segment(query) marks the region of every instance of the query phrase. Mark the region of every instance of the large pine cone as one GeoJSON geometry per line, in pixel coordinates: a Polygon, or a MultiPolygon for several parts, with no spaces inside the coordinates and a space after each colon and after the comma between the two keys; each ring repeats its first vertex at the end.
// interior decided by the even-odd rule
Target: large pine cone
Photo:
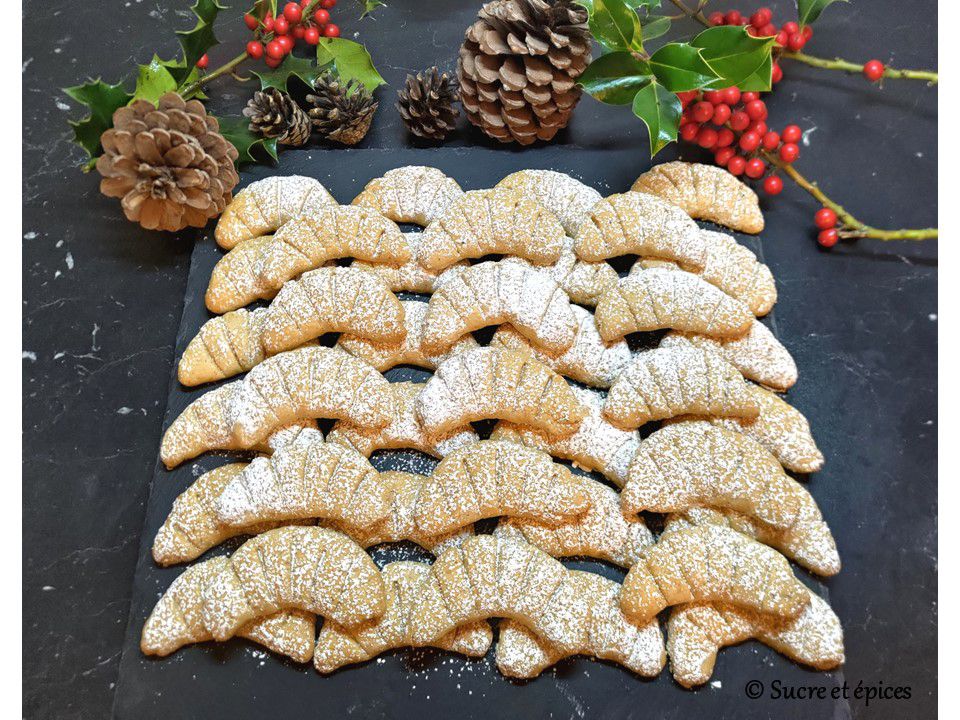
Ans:
{"type": "Polygon", "coordinates": [[[345,84],[334,74],[326,72],[314,81],[314,93],[306,96],[306,101],[314,106],[307,110],[314,129],[326,139],[349,145],[357,144],[367,134],[378,104],[362,84],[352,80],[345,84]]]}
{"type": "Polygon", "coordinates": [[[277,138],[278,144],[298,147],[308,143],[311,125],[309,117],[289,95],[274,87],[269,87],[264,90],[255,92],[242,114],[250,119],[249,130],[266,138],[277,138]]]}
{"type": "Polygon", "coordinates": [[[407,76],[404,89],[398,92],[398,101],[396,106],[406,126],[410,132],[419,137],[431,140],[443,140],[454,128],[459,112],[455,106],[458,96],[456,85],[447,73],[440,74],[438,68],[434,66],[425,72],[407,76]]]}
{"type": "Polygon", "coordinates": [[[101,141],[104,151],[95,164],[102,177],[100,189],[105,196],[122,198],[121,205],[127,218],[149,229],[176,231],[188,226],[204,227],[209,219],[219,216],[232,199],[232,191],[239,179],[233,163],[238,157],[237,149],[220,134],[217,120],[206,113],[204,106],[197,99],[186,102],[173,91],[161,97],[157,105],[141,99],[117,110],[113,116],[113,127],[102,134],[101,141]]]}
{"type": "Polygon", "coordinates": [[[483,6],[476,21],[468,29],[459,55],[458,68],[462,102],[468,119],[489,135],[503,142],[516,141],[528,145],[538,139],[549,140],[567,124],[581,93],[575,81],[589,63],[590,45],[586,9],[570,0],[495,0],[483,6]]]}

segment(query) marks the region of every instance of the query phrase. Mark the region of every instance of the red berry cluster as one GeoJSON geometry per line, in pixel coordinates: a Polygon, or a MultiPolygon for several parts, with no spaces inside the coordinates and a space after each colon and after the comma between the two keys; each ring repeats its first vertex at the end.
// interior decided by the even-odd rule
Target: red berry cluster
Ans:
{"type": "Polygon", "coordinates": [[[321,36],[326,37],[339,37],[341,29],[335,24],[331,23],[329,10],[336,6],[337,0],[300,0],[300,2],[289,2],[284,5],[282,13],[275,18],[270,12],[261,20],[251,14],[246,14],[243,19],[248,28],[254,32],[256,38],[248,42],[246,46],[247,55],[253,59],[264,57],[267,67],[276,68],[292,50],[298,40],[303,40],[310,45],[317,45],[321,36]]]}

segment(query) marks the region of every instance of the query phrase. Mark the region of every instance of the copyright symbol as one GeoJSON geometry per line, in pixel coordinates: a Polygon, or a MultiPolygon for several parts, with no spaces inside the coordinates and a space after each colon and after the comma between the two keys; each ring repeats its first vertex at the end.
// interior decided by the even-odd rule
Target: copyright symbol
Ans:
{"type": "Polygon", "coordinates": [[[747,697],[751,699],[759,699],[763,693],[764,688],[763,683],[757,680],[750,680],[745,686],[744,690],[747,697]]]}

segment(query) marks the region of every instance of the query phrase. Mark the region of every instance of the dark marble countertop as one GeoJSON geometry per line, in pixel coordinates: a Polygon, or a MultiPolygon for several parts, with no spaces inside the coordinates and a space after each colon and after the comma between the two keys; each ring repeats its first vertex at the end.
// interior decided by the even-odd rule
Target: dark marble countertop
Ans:
{"type": "MultiPolygon", "coordinates": [[[[191,25],[187,2],[164,5],[136,0],[104,7],[71,1],[53,4],[25,0],[23,82],[24,111],[23,260],[23,605],[24,718],[103,718],[111,712],[148,492],[156,461],[193,243],[202,233],[192,230],[173,236],[145,232],[125,220],[116,201],[98,194],[98,177],[79,173],[83,153],[71,143],[66,120],[82,113],[59,89],[90,75],[116,80],[116,68],[175,51],[174,29],[191,25]]],[[[780,288],[778,328],[800,366],[801,380],[790,399],[809,415],[828,462],[812,490],[837,537],[845,570],[829,582],[830,598],[846,629],[846,680],[912,686],[910,704],[849,702],[854,717],[926,717],[935,707],[937,606],[936,443],[937,244],[860,242],[822,252],[811,239],[812,200],[790,184],[780,198],[765,204],[768,228],[761,241],[780,288]]],[[[769,103],[773,125],[796,122],[808,132],[799,165],[859,216],[877,226],[924,226],[936,223],[937,90],[918,83],[889,82],[882,90],[861,79],[792,65],[769,103]]],[[[361,22],[352,0],[341,0],[344,35],[365,41],[391,88],[384,88],[373,131],[357,150],[343,151],[314,147],[282,155],[281,171],[325,175],[334,167],[355,175],[359,155],[412,147],[391,104],[405,74],[435,63],[449,67],[477,4],[396,0],[361,22]]],[[[821,55],[888,59],[904,67],[936,64],[936,4],[917,3],[906,20],[901,3],[879,0],[828,9],[810,49],[821,55]]],[[[639,173],[648,166],[645,130],[624,111],[584,100],[560,142],[573,149],[633,154],[639,173]]],[[[441,149],[422,149],[419,162],[430,164],[432,153],[455,154],[469,163],[474,146],[515,156],[517,148],[495,148],[465,126],[441,149]]],[[[229,80],[215,90],[214,112],[241,107],[250,91],[229,80]]],[[[239,18],[217,33],[228,46],[215,51],[215,59],[232,56],[244,33],[239,18]]],[[[532,167],[554,147],[523,150],[532,167]]],[[[350,177],[357,187],[369,178],[350,177]]]]}

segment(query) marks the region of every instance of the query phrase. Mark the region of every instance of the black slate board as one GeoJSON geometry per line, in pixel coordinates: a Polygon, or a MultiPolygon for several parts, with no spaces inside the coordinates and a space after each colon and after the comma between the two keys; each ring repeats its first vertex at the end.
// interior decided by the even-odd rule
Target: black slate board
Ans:
{"type": "MultiPolygon", "coordinates": [[[[843,672],[811,673],[756,642],[722,651],[711,683],[696,692],[681,689],[666,671],[653,681],[640,679],[620,667],[583,658],[565,660],[532,682],[512,682],[501,677],[493,665],[493,651],[480,661],[431,650],[400,650],[326,677],[277,657],[244,640],[185,648],[164,660],[146,659],[137,649],[141,627],[158,597],[183,568],[157,568],[150,557],[150,546],[174,499],[196,476],[227,461],[224,456],[207,455],[168,473],[158,462],[150,494],[115,705],[116,718],[191,717],[245,719],[269,715],[283,718],[305,712],[336,717],[356,713],[363,717],[405,718],[425,713],[466,718],[551,716],[566,717],[713,717],[752,716],[849,718],[850,708],[843,700],[824,699],[800,703],[769,699],[751,700],[743,692],[748,681],[758,680],[768,687],[777,679],[785,685],[820,685],[830,689],[843,682],[843,672]]],[[[542,148],[533,159],[525,154],[483,150],[397,151],[344,151],[336,168],[302,170],[322,181],[341,202],[347,203],[369,179],[404,164],[433,164],[457,179],[465,189],[488,187],[510,172],[525,167],[543,167],[568,172],[607,194],[627,189],[642,168],[621,152],[559,148],[542,148]]],[[[177,348],[178,356],[208,316],[202,298],[213,266],[223,253],[209,237],[195,246],[177,348]]],[[[164,428],[206,387],[187,391],[172,378],[164,428]]],[[[425,471],[424,458],[412,453],[392,453],[374,457],[378,467],[425,471]]],[[[409,547],[375,550],[377,561],[430,557],[409,547]]],[[[590,561],[567,561],[568,565],[622,579],[623,572],[610,566],[590,561]]],[[[424,379],[426,372],[401,367],[387,373],[391,380],[424,379]]],[[[793,288],[781,288],[781,306],[801,301],[793,288]]],[[[739,239],[763,258],[763,243],[758,239],[740,235],[739,239]]],[[[826,587],[798,571],[818,593],[827,597],[826,587]]],[[[821,484],[814,480],[810,488],[816,497],[821,484]]],[[[270,173],[261,169],[249,182],[270,173]]],[[[237,546],[230,543],[210,554],[237,546]]],[[[776,329],[775,313],[768,321],[776,329]]],[[[800,360],[801,385],[805,368],[800,360]]]]}

